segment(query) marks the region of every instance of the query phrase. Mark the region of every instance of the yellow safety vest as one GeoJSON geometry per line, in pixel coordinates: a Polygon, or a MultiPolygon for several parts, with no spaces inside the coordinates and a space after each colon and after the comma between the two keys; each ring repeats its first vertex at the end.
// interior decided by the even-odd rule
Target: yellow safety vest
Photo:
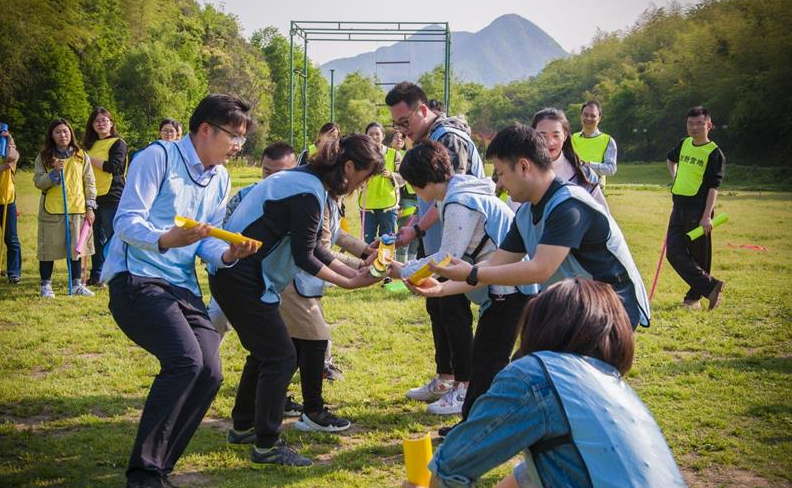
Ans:
{"type": "MultiPolygon", "coordinates": [[[[410,184],[405,182],[405,184],[404,188],[407,194],[410,195],[415,195],[415,191],[413,189],[410,185],[410,184]]],[[[403,160],[404,156],[407,152],[404,150],[397,150],[401,157],[401,160],[403,160]]]]}
{"type": "MultiPolygon", "coordinates": [[[[358,202],[361,209],[384,209],[391,208],[397,205],[398,201],[398,192],[396,186],[391,178],[386,178],[380,175],[374,175],[368,182],[365,190],[360,193],[358,202]]],[[[385,168],[392,173],[395,172],[395,160],[396,152],[393,148],[388,148],[385,155],[385,168]]]]}
{"type": "Polygon", "coordinates": [[[8,170],[0,172],[0,205],[4,205],[12,203],[15,201],[15,192],[14,175],[12,170],[8,168],[8,170]]]}
{"type": "MultiPolygon", "coordinates": [[[[588,163],[601,163],[604,159],[611,138],[608,134],[602,133],[594,137],[585,137],[582,131],[572,135],[572,144],[574,150],[582,161],[588,163]]],[[[605,183],[605,176],[600,176],[599,181],[603,187],[605,183]]]]}
{"type": "MultiPolygon", "coordinates": [[[[89,156],[104,161],[109,160],[109,152],[114,143],[120,139],[119,137],[107,137],[109,138],[97,140],[87,152],[89,156]]],[[[96,184],[97,196],[102,196],[108,194],[112,183],[113,175],[100,169],[94,168],[94,172],[96,184]]]]}
{"type": "Polygon", "coordinates": [[[683,142],[680,153],[675,180],[671,190],[674,195],[687,196],[695,196],[698,192],[701,186],[710,155],[718,146],[712,141],[700,146],[694,146],[692,137],[688,137],[683,142]]]}
{"type": "MultiPolygon", "coordinates": [[[[90,163],[85,155],[82,151],[76,151],[65,163],[63,172],[65,176],[65,184],[67,195],[68,214],[84,214],[86,203],[83,179],[84,165],[90,163]]],[[[65,214],[62,189],[62,185],[58,184],[45,191],[45,198],[44,207],[47,212],[51,214],[65,214]]]]}
{"type": "Polygon", "coordinates": [[[587,162],[591,162],[602,163],[611,138],[608,134],[602,133],[594,137],[588,137],[584,136],[582,130],[581,132],[573,134],[572,139],[573,148],[581,160],[587,162]]]}

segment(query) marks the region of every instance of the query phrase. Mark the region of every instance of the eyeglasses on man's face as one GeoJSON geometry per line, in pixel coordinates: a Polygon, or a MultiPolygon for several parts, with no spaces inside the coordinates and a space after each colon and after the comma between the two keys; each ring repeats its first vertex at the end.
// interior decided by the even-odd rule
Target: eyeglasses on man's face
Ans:
{"type": "Polygon", "coordinates": [[[408,129],[409,127],[410,121],[412,117],[418,110],[423,104],[418,104],[411,112],[408,116],[397,121],[393,121],[392,128],[397,129],[408,129]]]}
{"type": "Polygon", "coordinates": [[[244,145],[247,139],[243,136],[237,134],[215,123],[207,121],[207,123],[228,134],[233,137],[232,144],[241,147],[244,145]]]}

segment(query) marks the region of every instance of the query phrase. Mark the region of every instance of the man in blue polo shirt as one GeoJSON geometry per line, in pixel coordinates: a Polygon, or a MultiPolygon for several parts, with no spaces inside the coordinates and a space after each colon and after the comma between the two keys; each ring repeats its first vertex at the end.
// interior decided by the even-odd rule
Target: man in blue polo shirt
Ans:
{"type": "Polygon", "coordinates": [[[234,95],[211,94],[200,102],[191,117],[188,136],[177,142],[158,141],[139,153],[131,167],[114,221],[115,232],[100,279],[109,284],[109,308],[122,331],[133,341],[160,360],[160,371],[153,382],[142,413],[127,472],[127,488],[171,487],[168,476],[195,432],[218,391],[222,379],[219,352],[220,337],[209,320],[195,273],[195,256],[216,266],[227,267],[256,251],[251,241],[232,246],[208,236],[211,226],[221,227],[230,186],[229,176],[223,165],[242,148],[250,121],[249,105],[234,95]],[[173,225],[176,214],[206,223],[187,230],[173,225]]]}

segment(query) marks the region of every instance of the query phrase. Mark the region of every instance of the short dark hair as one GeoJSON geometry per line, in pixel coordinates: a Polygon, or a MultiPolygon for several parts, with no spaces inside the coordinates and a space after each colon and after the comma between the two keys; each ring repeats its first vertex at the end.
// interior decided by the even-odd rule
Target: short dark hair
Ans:
{"type": "Polygon", "coordinates": [[[509,162],[511,168],[515,168],[518,158],[525,158],[530,160],[544,172],[552,168],[552,162],[543,137],[531,127],[521,124],[514,124],[499,131],[487,147],[486,159],[497,158],[509,162]]]}
{"type": "Polygon", "coordinates": [[[434,141],[426,141],[418,144],[406,152],[399,168],[399,174],[411,185],[422,189],[429,183],[443,183],[451,179],[453,175],[452,165],[448,151],[443,145],[434,141]]]}
{"type": "Polygon", "coordinates": [[[401,102],[404,102],[412,108],[421,103],[426,104],[427,102],[427,97],[423,89],[422,89],[417,85],[406,80],[395,85],[387,94],[385,100],[386,105],[390,107],[394,106],[401,102]]]}
{"type": "Polygon", "coordinates": [[[271,144],[266,147],[263,152],[262,156],[262,160],[266,157],[273,161],[278,160],[296,153],[292,146],[284,142],[279,141],[271,144]]]}
{"type": "Polygon", "coordinates": [[[595,100],[588,100],[582,105],[581,110],[581,114],[585,108],[591,106],[593,106],[597,108],[600,118],[603,115],[601,103],[599,101],[595,100]]]}
{"type": "Polygon", "coordinates": [[[189,122],[189,129],[191,133],[196,133],[201,124],[205,122],[222,126],[228,124],[235,126],[245,125],[246,131],[251,127],[252,119],[250,113],[251,105],[236,95],[230,94],[211,93],[201,100],[191,115],[189,122]]]}
{"type": "Polygon", "coordinates": [[[631,367],[634,354],[634,340],[629,318],[621,300],[610,285],[581,277],[564,280],[551,286],[529,302],[520,321],[521,337],[519,356],[539,351],[567,352],[596,358],[613,366],[622,374],[626,374],[631,367]]]}
{"type": "Polygon", "coordinates": [[[693,117],[704,116],[708,119],[711,119],[710,113],[704,106],[698,105],[700,106],[695,106],[690,108],[687,113],[686,117],[689,118],[693,117]]]}
{"type": "Polygon", "coordinates": [[[375,143],[373,139],[366,135],[354,133],[340,139],[335,139],[319,147],[317,153],[309,160],[309,164],[320,177],[333,197],[345,196],[350,191],[343,167],[347,161],[351,160],[358,171],[363,170],[371,171],[371,175],[383,173],[384,161],[379,145],[375,143]]]}

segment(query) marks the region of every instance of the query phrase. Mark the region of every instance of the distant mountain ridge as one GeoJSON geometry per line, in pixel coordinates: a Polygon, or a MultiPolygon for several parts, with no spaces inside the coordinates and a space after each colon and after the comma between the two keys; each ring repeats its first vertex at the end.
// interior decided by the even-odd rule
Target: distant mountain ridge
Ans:
{"type": "MultiPolygon", "coordinates": [[[[554,39],[532,22],[516,14],[508,14],[497,18],[486,27],[477,32],[451,32],[451,61],[454,74],[464,81],[477,82],[489,87],[536,75],[549,61],[569,55],[554,39]]],[[[379,48],[372,52],[363,53],[354,57],[333,60],[321,66],[322,71],[329,80],[330,68],[335,70],[336,83],[340,83],[347,74],[357,71],[369,76],[377,75],[380,82],[393,82],[405,80],[416,81],[421,74],[430,71],[444,60],[444,45],[440,43],[411,43],[402,41],[393,45],[379,48]],[[408,61],[410,64],[376,65],[376,61],[408,61]]]]}

